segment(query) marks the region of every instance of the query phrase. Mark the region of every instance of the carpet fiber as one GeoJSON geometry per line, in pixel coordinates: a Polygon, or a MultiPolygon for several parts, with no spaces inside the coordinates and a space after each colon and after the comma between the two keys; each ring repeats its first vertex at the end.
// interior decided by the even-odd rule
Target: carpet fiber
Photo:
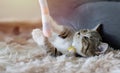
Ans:
{"type": "Polygon", "coordinates": [[[109,53],[105,55],[96,56],[87,58],[81,58],[69,57],[61,56],[54,58],[56,57],[52,57],[47,54],[44,47],[43,46],[39,46],[30,38],[21,42],[26,42],[23,44],[17,42],[12,38],[4,37],[8,40],[6,42],[0,42],[0,73],[120,73],[120,52],[118,51],[114,51],[109,53]],[[9,40],[13,40],[12,42],[8,41],[9,40]],[[8,43],[9,42],[11,43],[8,43]]]}

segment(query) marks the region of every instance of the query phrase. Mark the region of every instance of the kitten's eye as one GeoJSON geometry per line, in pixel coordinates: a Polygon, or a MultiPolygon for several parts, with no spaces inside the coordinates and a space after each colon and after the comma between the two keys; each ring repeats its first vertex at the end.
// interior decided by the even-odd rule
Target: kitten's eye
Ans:
{"type": "Polygon", "coordinates": [[[83,38],[87,39],[89,38],[85,36],[83,38]]]}
{"type": "Polygon", "coordinates": [[[83,30],[84,33],[88,31],[87,30],[83,30]]]}
{"type": "Polygon", "coordinates": [[[79,35],[80,35],[80,32],[76,33],[79,35]]]}
{"type": "Polygon", "coordinates": [[[91,39],[94,37],[90,36],[91,39]]]}

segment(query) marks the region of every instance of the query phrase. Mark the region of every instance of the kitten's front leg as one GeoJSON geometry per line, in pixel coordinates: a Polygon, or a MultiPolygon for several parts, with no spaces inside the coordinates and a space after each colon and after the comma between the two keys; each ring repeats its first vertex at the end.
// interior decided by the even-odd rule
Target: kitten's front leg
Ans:
{"type": "Polygon", "coordinates": [[[55,47],[50,43],[48,38],[46,36],[45,39],[46,37],[45,41],[45,45],[47,49],[47,53],[48,53],[53,56],[55,57],[58,56],[62,55],[62,53],[58,51],[56,47],[55,47]]]}
{"type": "Polygon", "coordinates": [[[32,33],[32,37],[35,42],[40,46],[43,46],[45,44],[44,40],[45,42],[45,38],[41,30],[39,29],[33,29],[32,33]]]}
{"type": "Polygon", "coordinates": [[[40,29],[34,29],[32,32],[32,37],[35,42],[40,46],[44,46],[44,48],[45,48],[47,53],[49,53],[53,56],[57,56],[62,54],[58,51],[57,50],[49,41],[47,37],[45,37],[40,29]]]}

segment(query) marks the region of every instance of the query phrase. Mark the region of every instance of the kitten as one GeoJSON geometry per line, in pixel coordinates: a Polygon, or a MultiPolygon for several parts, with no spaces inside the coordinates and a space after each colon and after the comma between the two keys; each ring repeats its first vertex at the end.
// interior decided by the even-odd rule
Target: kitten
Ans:
{"type": "Polygon", "coordinates": [[[48,38],[43,35],[42,30],[38,29],[34,29],[32,32],[32,35],[34,40],[37,44],[41,46],[45,46],[46,47],[46,51],[52,55],[54,56],[58,56],[64,54],[67,56],[73,56],[80,55],[84,57],[86,57],[98,55],[106,53],[112,50],[112,48],[106,43],[102,42],[102,38],[98,31],[99,28],[100,30],[100,25],[102,24],[100,24],[93,29],[81,29],[77,32],[74,35],[74,32],[69,32],[71,31],[66,29],[60,34],[58,34],[54,32],[53,31],[51,37],[48,38]]]}
{"type": "Polygon", "coordinates": [[[73,55],[75,55],[76,52],[78,54],[85,57],[99,55],[105,53],[106,53],[112,50],[112,48],[110,48],[110,46],[106,43],[102,42],[102,38],[98,31],[99,28],[100,30],[100,25],[102,24],[100,24],[93,29],[82,29],[75,33],[73,37],[72,48],[68,49],[69,54],[68,52],[67,56],[68,56],[72,54],[73,55]]]}
{"type": "Polygon", "coordinates": [[[47,46],[47,47],[51,52],[52,53],[55,55],[57,55],[57,52],[60,51],[60,53],[65,54],[67,52],[67,48],[72,44],[72,37],[73,33],[72,32],[74,31],[70,31],[70,29],[61,25],[60,25],[54,21],[51,17],[49,13],[49,9],[47,3],[47,1],[45,0],[39,0],[41,11],[42,18],[43,30],[37,29],[33,30],[32,33],[33,38],[35,41],[36,42],[40,45],[42,45],[47,46]],[[52,29],[49,29],[50,28],[52,29]],[[42,43],[44,44],[41,44],[42,43]]]}
{"type": "Polygon", "coordinates": [[[101,40],[102,40],[100,35],[99,34],[96,30],[97,30],[99,26],[99,24],[95,30],[81,30],[77,32],[74,35],[74,32],[70,30],[70,28],[65,27],[61,25],[60,25],[54,21],[51,17],[49,13],[49,10],[47,5],[47,1],[45,0],[39,0],[40,5],[41,9],[42,20],[43,28],[43,32],[42,34],[42,30],[38,29],[34,29],[32,32],[32,35],[35,42],[39,44],[38,45],[46,46],[47,52],[50,53],[55,56],[63,54],[67,54],[72,53],[70,52],[74,53],[72,54],[76,53],[83,56],[90,56],[99,54],[107,50],[104,49],[100,47],[102,47],[102,46],[106,47],[108,45],[103,44],[101,40]],[[72,51],[68,50],[70,46],[73,46],[75,48],[76,52],[73,52],[72,51]],[[50,28],[51,25],[51,30],[50,28]]]}
{"type": "Polygon", "coordinates": [[[53,31],[51,37],[48,38],[43,35],[42,30],[38,29],[34,29],[32,32],[32,37],[33,39],[38,45],[43,46],[45,47],[47,52],[54,56],[58,56],[64,54],[68,53],[67,52],[67,48],[71,46],[72,44],[72,40],[73,34],[72,33],[68,31],[66,31],[62,32],[64,33],[58,34],[54,32],[53,31]]]}

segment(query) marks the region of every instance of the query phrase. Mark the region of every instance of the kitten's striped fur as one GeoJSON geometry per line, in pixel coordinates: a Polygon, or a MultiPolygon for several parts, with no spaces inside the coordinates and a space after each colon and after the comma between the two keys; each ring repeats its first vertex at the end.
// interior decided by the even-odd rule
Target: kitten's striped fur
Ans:
{"type": "Polygon", "coordinates": [[[82,55],[83,56],[88,56],[95,55],[95,48],[97,47],[101,40],[101,36],[95,31],[87,30],[88,29],[84,29],[79,31],[74,35],[73,40],[73,42],[72,47],[73,45],[76,49],[78,54],[82,55]]]}
{"type": "Polygon", "coordinates": [[[97,29],[96,27],[93,29],[81,29],[80,31],[76,32],[74,36],[73,35],[73,40],[72,47],[73,45],[79,55],[85,56],[85,57],[98,55],[101,54],[105,53],[111,50],[112,50],[108,44],[107,43],[103,43],[102,41],[102,37],[101,36],[97,30],[100,28],[98,24],[97,29]]]}
{"type": "Polygon", "coordinates": [[[49,41],[47,37],[45,37],[45,42],[44,40],[45,44],[43,45],[45,45],[47,49],[46,48],[47,53],[50,53],[50,55],[55,56],[55,57],[63,54],[57,50],[58,49],[54,47],[49,41]]]}

